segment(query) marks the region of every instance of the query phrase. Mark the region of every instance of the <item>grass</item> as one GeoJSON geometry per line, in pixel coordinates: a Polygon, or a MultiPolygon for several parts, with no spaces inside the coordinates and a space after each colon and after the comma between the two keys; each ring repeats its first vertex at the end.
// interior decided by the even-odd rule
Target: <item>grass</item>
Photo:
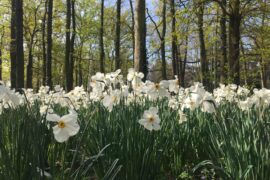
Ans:
{"type": "MultiPolygon", "coordinates": [[[[30,107],[21,106],[4,110],[0,116],[0,179],[44,179],[44,173],[50,173],[53,179],[152,179],[198,179],[204,176],[207,179],[215,178],[226,179],[270,179],[270,160],[269,156],[270,146],[270,108],[265,109],[263,117],[254,107],[250,112],[243,112],[233,103],[225,102],[219,106],[215,114],[204,113],[197,109],[193,111],[185,110],[189,121],[182,124],[178,123],[178,113],[168,107],[166,100],[151,101],[147,100],[143,103],[130,103],[128,106],[125,100],[121,100],[120,104],[116,105],[111,113],[98,102],[94,102],[85,107],[78,110],[80,127],[80,132],[63,144],[57,143],[54,139],[51,126],[39,112],[39,102],[30,107]],[[143,128],[138,122],[144,111],[152,106],[158,106],[161,122],[161,130],[151,132],[143,128]]],[[[65,114],[68,110],[56,105],[53,109],[59,114],[65,114]]]]}

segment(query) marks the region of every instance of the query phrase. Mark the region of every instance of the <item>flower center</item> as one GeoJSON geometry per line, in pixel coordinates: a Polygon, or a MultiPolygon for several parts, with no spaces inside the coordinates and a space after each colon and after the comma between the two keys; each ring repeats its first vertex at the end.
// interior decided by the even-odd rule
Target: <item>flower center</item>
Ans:
{"type": "Polygon", "coordinates": [[[190,102],[191,107],[194,107],[195,106],[195,102],[193,101],[190,102]]]}
{"type": "Polygon", "coordinates": [[[160,88],[160,84],[158,83],[156,83],[155,86],[156,89],[159,89],[160,88]]]}
{"type": "Polygon", "coordinates": [[[116,102],[117,98],[116,96],[112,96],[112,101],[113,103],[116,102]]]}
{"type": "Polygon", "coordinates": [[[96,84],[96,80],[94,78],[92,81],[93,84],[96,84]]]}
{"type": "Polygon", "coordinates": [[[65,128],[65,126],[66,126],[64,121],[60,120],[58,123],[58,127],[61,128],[65,128]]]}
{"type": "Polygon", "coordinates": [[[154,117],[152,115],[149,119],[149,123],[150,121],[151,123],[154,122],[154,117]]]}

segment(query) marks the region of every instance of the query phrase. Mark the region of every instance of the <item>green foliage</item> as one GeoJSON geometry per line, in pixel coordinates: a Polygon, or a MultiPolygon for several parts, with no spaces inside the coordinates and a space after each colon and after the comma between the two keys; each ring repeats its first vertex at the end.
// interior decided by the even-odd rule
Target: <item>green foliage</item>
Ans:
{"type": "MultiPolygon", "coordinates": [[[[270,139],[269,132],[270,108],[266,109],[262,117],[257,110],[253,109],[248,113],[240,110],[235,104],[227,102],[219,106],[215,115],[201,112],[201,110],[185,111],[189,120],[182,124],[178,123],[178,113],[167,106],[166,100],[150,101],[140,104],[135,102],[128,105],[123,99],[120,104],[115,106],[111,113],[99,103],[92,103],[88,107],[82,108],[78,111],[79,116],[80,130],[79,134],[70,138],[68,142],[61,144],[57,143],[54,139],[51,126],[39,113],[39,107],[38,103],[30,109],[26,106],[19,107],[15,109],[5,109],[0,116],[0,179],[42,179],[41,172],[45,171],[49,173],[56,179],[84,179],[94,177],[100,179],[166,179],[170,178],[177,179],[190,179],[204,177],[208,179],[212,178],[233,179],[266,179],[270,177],[269,171],[270,165],[269,159],[270,139]],[[138,122],[144,111],[151,106],[158,106],[161,122],[161,130],[151,132],[143,128],[138,122]]],[[[59,115],[67,114],[67,109],[55,105],[54,109],[59,115]]]]}

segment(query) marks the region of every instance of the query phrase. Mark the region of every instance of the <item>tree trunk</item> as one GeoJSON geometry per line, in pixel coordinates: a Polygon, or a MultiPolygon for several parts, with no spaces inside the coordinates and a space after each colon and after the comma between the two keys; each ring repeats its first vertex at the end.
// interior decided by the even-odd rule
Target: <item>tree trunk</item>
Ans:
{"type": "Polygon", "coordinates": [[[243,43],[244,42],[240,41],[241,52],[244,59],[244,74],[242,75],[244,75],[243,79],[244,77],[244,82],[245,86],[248,86],[248,66],[245,55],[245,50],[243,44],[243,43]]]}
{"type": "Polygon", "coordinates": [[[66,90],[68,91],[72,90],[71,82],[69,74],[70,72],[69,73],[70,53],[70,33],[71,17],[71,0],[67,0],[67,7],[66,24],[66,36],[65,53],[65,70],[66,86],[66,90]]]}
{"type": "Polygon", "coordinates": [[[23,88],[24,86],[24,56],[23,37],[23,0],[16,0],[16,88],[23,88]]]}
{"type": "Polygon", "coordinates": [[[120,52],[120,35],[121,19],[121,0],[117,0],[117,7],[116,24],[116,28],[115,45],[115,70],[120,69],[121,69],[121,65],[120,52]]]}
{"type": "Polygon", "coordinates": [[[100,26],[99,42],[100,50],[100,71],[101,73],[105,73],[105,70],[104,57],[105,59],[104,55],[105,57],[104,48],[103,36],[104,30],[104,0],[101,0],[101,8],[100,23],[101,23],[100,26]]]}
{"type": "Polygon", "coordinates": [[[76,33],[76,24],[75,7],[75,0],[72,0],[71,4],[71,8],[72,12],[71,11],[72,17],[72,33],[70,45],[70,54],[69,61],[70,59],[69,66],[69,73],[70,85],[71,91],[73,88],[73,79],[74,63],[74,48],[76,33]]]}
{"type": "Polygon", "coordinates": [[[31,38],[29,48],[28,58],[27,71],[26,84],[26,88],[33,88],[32,82],[33,76],[33,70],[32,72],[33,65],[33,61],[32,46],[33,46],[32,43],[34,42],[32,42],[33,40],[31,36],[31,38]]]}
{"type": "Polygon", "coordinates": [[[200,1],[198,12],[197,17],[198,15],[198,28],[199,36],[200,50],[200,54],[201,72],[201,78],[203,85],[207,88],[209,88],[209,79],[208,68],[208,64],[206,52],[204,36],[204,31],[203,27],[204,21],[203,17],[204,15],[204,4],[200,1]]]}
{"type": "Polygon", "coordinates": [[[177,55],[177,40],[176,31],[175,24],[176,26],[175,10],[175,4],[174,0],[171,0],[170,3],[170,7],[171,5],[170,9],[172,18],[171,32],[172,40],[172,46],[171,44],[172,52],[172,64],[173,74],[174,76],[179,74],[178,71],[177,64],[176,60],[177,61],[176,57],[177,55]]]}
{"type": "Polygon", "coordinates": [[[74,73],[75,77],[74,75],[75,79],[75,86],[78,86],[79,85],[78,78],[78,73],[79,75],[78,70],[79,66],[78,68],[79,58],[75,58],[75,60],[74,65],[75,63],[74,68],[75,73],[74,71],[74,73]]]}
{"type": "Polygon", "coordinates": [[[10,26],[11,32],[10,52],[11,70],[10,70],[11,88],[16,88],[16,55],[16,0],[12,0],[11,3],[11,22],[10,26]]]}
{"type": "Polygon", "coordinates": [[[0,81],[2,81],[2,47],[0,47],[0,81]]]}
{"type": "MultiPolygon", "coordinates": [[[[221,47],[220,49],[222,57],[221,56],[220,69],[220,82],[222,83],[226,83],[227,75],[227,42],[227,38],[226,21],[226,14],[225,9],[222,9],[222,12],[220,20],[220,31],[221,47]]],[[[226,6],[226,0],[222,0],[222,3],[225,8],[226,6]]]]}
{"type": "Polygon", "coordinates": [[[39,54],[37,57],[38,64],[37,62],[37,68],[38,70],[36,76],[37,80],[36,81],[35,88],[36,86],[36,90],[37,92],[40,86],[41,80],[40,71],[40,67],[41,57],[39,54]]]}
{"type": "Polygon", "coordinates": [[[29,29],[30,39],[30,41],[28,49],[29,49],[28,56],[27,72],[26,81],[26,88],[33,88],[33,51],[34,39],[37,32],[37,15],[38,9],[39,8],[35,9],[34,16],[34,27],[32,32],[31,33],[29,29]]]}
{"type": "Polygon", "coordinates": [[[134,61],[135,57],[134,59],[135,49],[135,35],[134,30],[135,32],[134,28],[135,28],[134,16],[134,12],[132,0],[129,0],[131,12],[132,20],[132,33],[131,31],[132,35],[132,47],[133,49],[132,54],[133,52],[132,59],[133,57],[132,61],[133,59],[133,63],[134,65],[134,61]]]}
{"type": "Polygon", "coordinates": [[[135,61],[134,65],[135,71],[144,73],[144,80],[146,79],[148,70],[147,64],[146,51],[146,29],[145,4],[145,0],[138,0],[136,1],[135,14],[135,53],[134,55],[135,61]]]}
{"type": "MultiPolygon", "coordinates": [[[[185,73],[187,60],[188,48],[188,37],[190,36],[186,35],[185,45],[184,56],[183,67],[182,65],[183,69],[181,69],[180,74],[180,75],[179,79],[181,80],[180,83],[181,87],[185,87],[185,73]]],[[[181,61],[180,63],[182,63],[181,61]]]]}
{"type": "MultiPolygon", "coordinates": [[[[177,68],[176,66],[177,78],[178,76],[180,82],[183,80],[181,79],[179,77],[181,77],[181,75],[183,67],[182,59],[181,54],[181,49],[180,44],[177,44],[176,47],[176,56],[175,54],[176,58],[176,64],[177,68]]],[[[182,83],[181,84],[182,86],[182,83]]]]}
{"type": "Polygon", "coordinates": [[[240,25],[242,17],[241,18],[240,9],[240,0],[230,0],[230,4],[231,10],[229,17],[229,72],[230,82],[231,82],[235,84],[240,85],[240,50],[239,46],[240,38],[240,25]]]}
{"type": "Polygon", "coordinates": [[[46,0],[45,3],[45,10],[42,21],[42,48],[43,61],[42,70],[43,71],[42,82],[43,86],[47,85],[46,84],[46,58],[47,60],[46,51],[46,42],[45,38],[46,34],[46,24],[47,8],[48,0],[46,0]]]}
{"type": "Polygon", "coordinates": [[[3,44],[3,40],[5,33],[4,29],[3,32],[0,38],[1,38],[0,45],[0,81],[4,80],[2,78],[2,72],[3,74],[2,69],[3,57],[2,52],[3,44]]]}
{"type": "Polygon", "coordinates": [[[50,87],[52,89],[52,56],[52,24],[53,6],[53,0],[49,0],[48,3],[48,12],[47,29],[47,51],[46,68],[46,85],[50,87]]]}
{"type": "Polygon", "coordinates": [[[78,76],[79,86],[83,85],[83,80],[82,67],[81,63],[82,59],[82,52],[83,46],[83,42],[82,42],[79,54],[78,65],[78,74],[79,78],[78,76]]]}
{"type": "Polygon", "coordinates": [[[0,48],[0,81],[4,80],[2,78],[2,65],[3,59],[2,52],[3,44],[3,40],[5,32],[3,30],[2,36],[1,34],[0,48]]]}
{"type": "Polygon", "coordinates": [[[162,65],[162,76],[165,81],[167,79],[166,66],[166,59],[165,44],[166,27],[166,0],[163,0],[163,5],[162,20],[163,28],[161,38],[161,49],[162,65]]]}
{"type": "MultiPolygon", "coordinates": [[[[268,81],[268,77],[270,73],[266,71],[269,71],[268,65],[269,63],[264,57],[264,53],[262,53],[261,56],[261,61],[262,77],[262,87],[267,88],[269,88],[268,81]]],[[[264,28],[265,26],[265,22],[266,16],[267,16],[265,11],[264,10],[262,14],[261,27],[264,28]]],[[[261,37],[261,47],[262,49],[266,49],[265,44],[265,38],[263,37],[261,37]]],[[[266,0],[264,0],[262,3],[263,8],[266,8],[267,7],[266,0]]]]}

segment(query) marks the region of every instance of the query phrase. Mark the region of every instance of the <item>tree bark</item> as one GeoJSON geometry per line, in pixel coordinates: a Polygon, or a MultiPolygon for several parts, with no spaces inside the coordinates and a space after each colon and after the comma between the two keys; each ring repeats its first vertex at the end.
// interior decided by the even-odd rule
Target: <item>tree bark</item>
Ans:
{"type": "Polygon", "coordinates": [[[27,72],[26,81],[26,88],[33,88],[33,51],[34,39],[37,32],[37,13],[39,9],[37,8],[36,7],[34,14],[34,25],[33,30],[31,33],[29,28],[30,39],[30,42],[28,48],[29,49],[28,56],[27,72]]]}
{"type": "MultiPolygon", "coordinates": [[[[265,59],[263,53],[261,55],[261,63],[262,79],[262,87],[267,88],[269,88],[268,81],[269,72],[266,71],[269,71],[268,66],[269,62],[265,59]]],[[[266,16],[266,11],[263,11],[262,15],[261,26],[263,29],[265,26],[265,21],[267,14],[266,16]]],[[[266,49],[265,44],[265,40],[263,36],[261,39],[261,47],[262,49],[266,49]]],[[[266,8],[267,7],[266,0],[264,0],[262,3],[263,8],[266,8]]]]}
{"type": "Polygon", "coordinates": [[[208,68],[208,64],[206,52],[204,36],[204,31],[203,27],[204,21],[203,15],[204,17],[204,4],[201,0],[199,3],[198,12],[197,17],[198,15],[198,28],[199,36],[200,50],[200,54],[201,72],[201,78],[203,85],[207,88],[209,88],[209,79],[208,68]]]}
{"type": "Polygon", "coordinates": [[[66,23],[66,36],[65,53],[65,70],[66,86],[66,90],[68,91],[72,90],[71,82],[69,74],[70,67],[69,63],[70,65],[70,34],[71,18],[71,0],[67,0],[67,6],[66,23]]]}
{"type": "Polygon", "coordinates": [[[31,36],[31,38],[29,47],[28,58],[27,71],[26,84],[26,88],[31,88],[33,87],[32,83],[33,75],[32,67],[33,69],[33,61],[32,46],[32,42],[33,40],[31,36]]]}
{"type": "Polygon", "coordinates": [[[161,50],[162,66],[162,75],[163,79],[167,80],[166,65],[166,57],[165,44],[166,28],[166,0],[163,0],[163,5],[162,16],[162,20],[163,28],[161,38],[161,50]]]}
{"type": "Polygon", "coordinates": [[[47,8],[48,0],[46,0],[45,3],[45,10],[42,21],[42,48],[43,61],[42,70],[43,71],[42,82],[43,86],[47,85],[46,84],[46,61],[47,57],[46,52],[46,39],[45,41],[46,33],[46,24],[47,8]]]}
{"type": "Polygon", "coordinates": [[[230,0],[229,7],[230,5],[229,23],[229,74],[230,82],[234,83],[235,84],[240,85],[240,45],[239,47],[240,41],[240,25],[242,17],[241,18],[240,9],[240,0],[230,0]]]}
{"type": "MultiPolygon", "coordinates": [[[[186,35],[185,45],[184,56],[183,67],[182,65],[183,70],[182,68],[180,72],[180,78],[179,76],[180,82],[181,87],[185,87],[185,73],[187,60],[188,48],[188,37],[190,36],[186,35]]],[[[180,63],[182,63],[181,61],[180,63]]]]}
{"type": "MultiPolygon", "coordinates": [[[[226,19],[226,14],[225,9],[220,8],[222,9],[222,12],[220,20],[220,31],[221,47],[220,47],[222,58],[221,56],[220,69],[220,82],[222,83],[226,83],[227,75],[227,41],[227,36],[226,19]]],[[[226,0],[222,0],[222,3],[225,8],[226,8],[226,0]]]]}
{"type": "MultiPolygon", "coordinates": [[[[218,69],[219,53],[219,44],[218,40],[215,40],[214,51],[214,61],[212,65],[213,69],[214,82],[212,87],[211,90],[218,87],[219,86],[220,78],[218,73],[218,69]]],[[[218,7],[217,8],[216,10],[217,14],[215,26],[215,36],[217,37],[219,36],[219,32],[218,31],[220,27],[219,28],[219,23],[220,17],[219,19],[220,14],[220,11],[218,7]]]]}
{"type": "Polygon", "coordinates": [[[10,26],[11,32],[10,52],[10,57],[11,67],[10,74],[11,84],[11,88],[16,88],[16,55],[16,0],[12,0],[11,3],[11,22],[10,26]]]}
{"type": "Polygon", "coordinates": [[[71,5],[72,24],[72,32],[70,46],[70,54],[69,61],[70,59],[69,68],[69,73],[70,85],[71,91],[73,88],[73,79],[74,63],[74,49],[76,34],[76,23],[75,6],[75,0],[72,0],[71,5]]]}
{"type": "Polygon", "coordinates": [[[24,86],[24,56],[23,37],[23,0],[16,0],[16,88],[23,88],[24,86]]]}
{"type": "Polygon", "coordinates": [[[1,36],[0,47],[0,81],[4,80],[2,78],[2,72],[3,74],[2,70],[3,56],[2,52],[3,44],[3,40],[5,33],[4,29],[1,36]]]}
{"type": "Polygon", "coordinates": [[[120,52],[120,35],[121,31],[120,33],[121,21],[121,0],[117,0],[117,7],[116,24],[116,28],[115,45],[115,70],[120,69],[121,69],[121,65],[120,52]]]}
{"type": "Polygon", "coordinates": [[[37,57],[38,64],[37,62],[37,68],[38,70],[36,76],[37,80],[36,81],[36,85],[35,83],[36,90],[38,90],[40,86],[41,80],[40,71],[40,67],[41,57],[39,54],[37,57]]]}
{"type": "Polygon", "coordinates": [[[105,56],[104,47],[103,37],[104,31],[104,0],[101,0],[101,8],[100,23],[100,31],[99,38],[100,54],[100,71],[101,73],[105,73],[105,65],[104,60],[105,56]]]}
{"type": "Polygon", "coordinates": [[[135,56],[134,58],[135,54],[134,56],[135,52],[135,31],[134,33],[135,29],[134,14],[134,12],[132,0],[129,0],[131,12],[132,20],[132,28],[131,26],[132,30],[132,33],[131,31],[132,35],[132,50],[133,48],[132,54],[133,52],[132,56],[133,60],[132,58],[133,61],[133,65],[134,63],[135,56]]]}
{"type": "MultiPolygon", "coordinates": [[[[174,0],[170,0],[170,10],[172,18],[171,31],[172,45],[171,43],[172,55],[172,65],[173,73],[174,77],[176,75],[178,76],[179,74],[178,64],[179,65],[177,62],[177,41],[176,30],[176,26],[175,9],[175,2],[174,0]]],[[[179,80],[181,84],[181,80],[179,78],[179,80]]]]}
{"type": "Polygon", "coordinates": [[[2,46],[0,46],[0,81],[2,81],[2,46]]]}
{"type": "Polygon", "coordinates": [[[52,88],[52,24],[53,6],[53,0],[49,0],[48,3],[48,11],[47,28],[47,51],[46,68],[46,85],[52,88]]]}
{"type": "Polygon", "coordinates": [[[146,79],[148,70],[147,64],[146,51],[146,24],[145,9],[145,0],[138,0],[136,1],[135,14],[135,51],[134,58],[135,56],[135,61],[134,65],[135,71],[144,73],[144,80],[146,79]]]}
{"type": "Polygon", "coordinates": [[[240,37],[241,37],[240,33],[240,29],[242,18],[242,12],[247,11],[246,4],[242,7],[241,8],[241,4],[240,0],[229,0],[228,9],[228,11],[224,5],[225,1],[213,0],[217,2],[222,9],[224,13],[228,15],[229,19],[229,29],[228,33],[229,38],[228,47],[229,48],[228,61],[229,68],[228,73],[228,83],[233,83],[239,85],[240,85],[240,37]]]}
{"type": "Polygon", "coordinates": [[[79,56],[78,67],[78,74],[79,78],[78,76],[79,86],[83,85],[83,80],[82,67],[82,63],[81,65],[82,61],[82,55],[83,45],[83,41],[80,48],[79,56]]]}
{"type": "Polygon", "coordinates": [[[246,60],[244,59],[246,58],[245,55],[246,57],[244,46],[242,41],[240,41],[241,52],[243,56],[244,60],[244,83],[247,87],[248,85],[248,65],[246,60]]]}

